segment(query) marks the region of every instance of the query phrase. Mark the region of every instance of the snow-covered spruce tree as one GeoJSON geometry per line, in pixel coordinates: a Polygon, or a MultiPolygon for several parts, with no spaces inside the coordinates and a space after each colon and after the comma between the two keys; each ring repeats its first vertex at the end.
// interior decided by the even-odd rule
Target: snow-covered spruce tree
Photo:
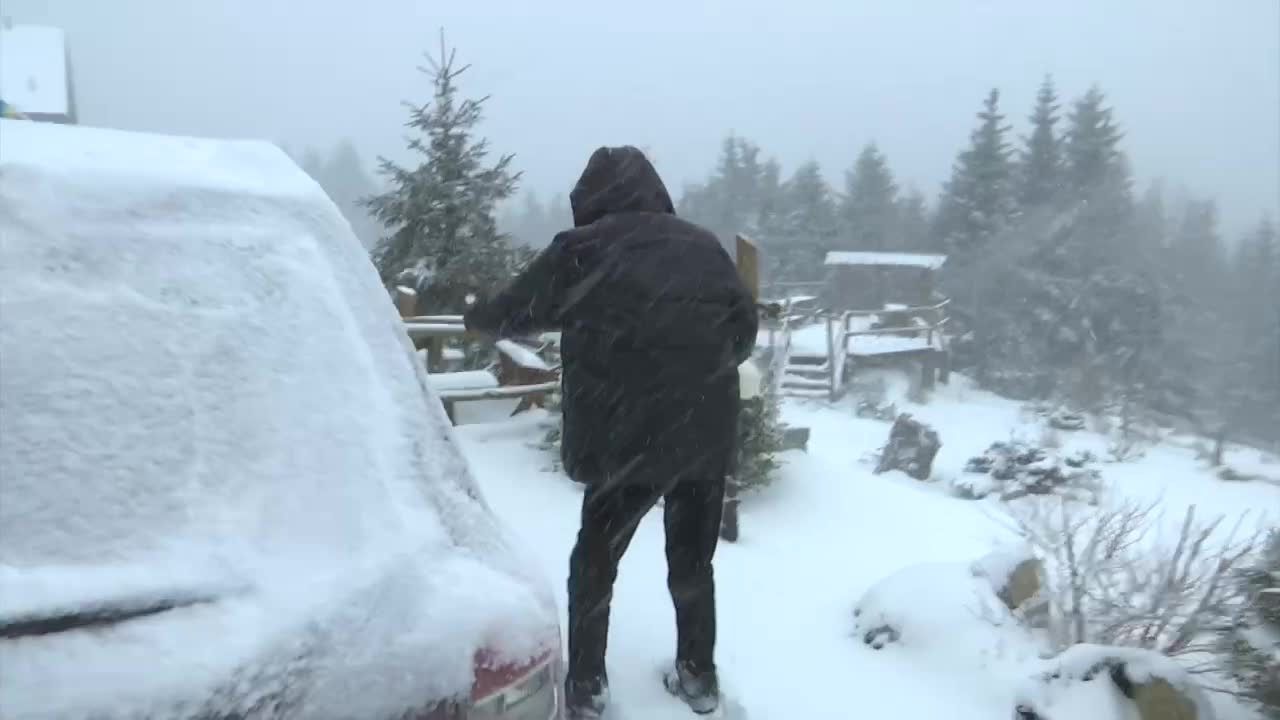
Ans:
{"type": "Polygon", "coordinates": [[[902,250],[909,252],[926,252],[936,250],[930,243],[930,210],[924,195],[914,187],[909,186],[896,203],[897,235],[900,239],[902,250]]]}
{"type": "Polygon", "coordinates": [[[759,190],[763,169],[760,159],[760,148],[749,141],[731,134],[722,141],[721,150],[715,170],[704,184],[687,193],[682,202],[682,215],[712,230],[723,243],[730,247],[737,233],[755,234],[755,215],[760,202],[759,190]]]}
{"type": "Polygon", "coordinates": [[[1232,307],[1228,312],[1232,325],[1234,355],[1238,358],[1242,371],[1237,383],[1244,395],[1236,419],[1242,433],[1262,441],[1280,444],[1280,241],[1274,225],[1269,218],[1264,218],[1257,227],[1238,247],[1234,265],[1231,271],[1232,307]]]}
{"type": "Polygon", "coordinates": [[[778,239],[773,243],[778,279],[809,281],[820,279],[826,252],[835,248],[838,228],[835,200],[831,189],[822,174],[821,167],[817,161],[809,161],[799,166],[791,178],[783,185],[778,239]]]}
{"type": "Polygon", "coordinates": [[[380,157],[380,171],[392,187],[367,202],[389,233],[376,247],[372,256],[385,284],[396,283],[407,270],[415,277],[421,306],[435,313],[458,313],[464,310],[466,295],[502,286],[511,276],[518,260],[507,238],[496,228],[495,205],[513,194],[519,175],[510,170],[512,155],[503,155],[490,165],[488,140],[473,137],[486,99],[459,99],[456,80],[468,67],[456,65],[456,52],[446,47],[442,33],[438,58],[429,58],[429,67],[422,70],[432,78],[432,99],[422,106],[408,103],[409,119],[407,126],[419,134],[408,139],[408,148],[420,158],[417,167],[406,167],[380,157]]]}
{"type": "Polygon", "coordinates": [[[953,253],[965,254],[979,251],[986,241],[1005,227],[1014,213],[1012,152],[1006,139],[1009,129],[999,111],[999,91],[993,88],[984,101],[982,111],[978,113],[979,124],[971,134],[969,147],[960,153],[953,167],[952,176],[945,185],[939,208],[937,231],[945,246],[953,253]]]}
{"type": "Polygon", "coordinates": [[[1264,717],[1274,720],[1280,720],[1280,530],[1272,530],[1263,552],[1255,564],[1239,575],[1239,582],[1243,592],[1250,600],[1247,610],[1239,622],[1227,632],[1224,639],[1227,650],[1230,654],[1230,666],[1245,695],[1259,705],[1264,717]]]}
{"type": "Polygon", "coordinates": [[[1061,140],[1055,126],[1060,120],[1058,98],[1052,77],[1046,77],[1037,94],[1035,107],[1029,119],[1032,127],[1031,133],[1024,139],[1017,164],[1016,197],[1022,209],[1043,208],[1062,199],[1062,178],[1061,140]]]}
{"type": "Polygon", "coordinates": [[[902,242],[898,235],[897,211],[898,187],[894,180],[886,158],[874,142],[863,147],[854,165],[845,175],[845,192],[839,205],[840,234],[844,247],[851,250],[880,251],[899,248],[902,242]]]}
{"type": "Polygon", "coordinates": [[[991,366],[997,346],[1005,343],[997,334],[1005,327],[993,317],[1002,308],[992,303],[1002,302],[1008,291],[993,284],[1009,280],[989,272],[991,262],[1007,263],[1015,258],[1007,252],[1018,252],[1018,245],[1009,243],[1009,229],[1014,213],[1012,152],[1006,138],[1009,129],[998,109],[999,92],[993,88],[985,100],[968,147],[959,154],[941,196],[935,220],[934,236],[938,247],[952,256],[943,274],[943,283],[953,300],[953,329],[964,339],[956,348],[957,367],[973,367],[979,382],[987,382],[993,373],[991,366]],[[1008,250],[998,250],[991,245],[997,236],[1002,236],[1001,245],[1012,245],[1008,250]]]}

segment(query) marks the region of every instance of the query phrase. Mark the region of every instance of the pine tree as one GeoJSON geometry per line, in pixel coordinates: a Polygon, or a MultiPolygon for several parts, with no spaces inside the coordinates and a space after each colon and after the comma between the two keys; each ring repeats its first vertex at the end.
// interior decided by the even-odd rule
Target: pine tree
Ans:
{"type": "Polygon", "coordinates": [[[873,142],[863,148],[853,168],[845,173],[845,192],[840,205],[841,236],[846,248],[852,250],[881,251],[902,247],[902,238],[898,237],[897,204],[898,189],[884,155],[873,142]]]}
{"type": "Polygon", "coordinates": [[[1061,142],[1055,127],[1060,118],[1057,93],[1051,76],[1046,76],[1037,94],[1035,107],[1029,119],[1033,128],[1030,135],[1025,137],[1019,160],[1017,198],[1022,209],[1041,208],[1061,199],[1063,179],[1062,175],[1061,142]]]}
{"type": "Polygon", "coordinates": [[[800,166],[782,188],[783,206],[780,237],[775,244],[779,279],[809,281],[821,277],[825,252],[834,249],[837,239],[837,226],[836,207],[832,192],[823,176],[818,161],[809,161],[800,166]]]}
{"type": "Polygon", "coordinates": [[[897,204],[898,235],[903,250],[910,252],[930,252],[938,249],[930,245],[930,225],[929,210],[924,196],[918,189],[911,187],[902,195],[897,204]]]}
{"type": "Polygon", "coordinates": [[[303,152],[298,161],[299,166],[318,183],[322,184],[320,178],[325,174],[325,162],[321,154],[316,148],[308,146],[303,152]]]}
{"type": "Polygon", "coordinates": [[[1098,86],[1093,86],[1073,105],[1063,147],[1065,185],[1073,200],[1094,203],[1101,198],[1112,202],[1129,200],[1130,174],[1119,145],[1124,135],[1114,121],[1112,108],[1105,106],[1105,96],[1098,86]]]}
{"type": "Polygon", "coordinates": [[[1168,220],[1164,192],[1164,183],[1160,180],[1155,180],[1149,186],[1135,208],[1134,226],[1135,232],[1135,239],[1145,257],[1156,260],[1166,253],[1169,240],[1168,220]]]}
{"type": "Polygon", "coordinates": [[[1114,121],[1112,109],[1105,105],[1105,95],[1095,86],[1073,103],[1063,146],[1064,200],[1072,212],[1069,224],[1054,245],[1041,248],[1043,267],[1058,275],[1084,278],[1102,267],[1122,267],[1138,272],[1149,260],[1135,240],[1131,177],[1128,160],[1119,147],[1123,134],[1114,121]]]}
{"type": "Polygon", "coordinates": [[[373,248],[377,245],[379,232],[376,221],[370,214],[365,202],[368,197],[374,193],[375,187],[353,143],[347,138],[336,145],[324,165],[319,182],[352,225],[353,230],[366,248],[373,248]]]}
{"type": "Polygon", "coordinates": [[[755,231],[761,242],[767,245],[780,237],[783,231],[783,217],[784,209],[783,184],[781,180],[781,168],[778,162],[771,158],[762,165],[757,196],[758,201],[754,221],[755,231]]]}
{"type": "Polygon", "coordinates": [[[953,168],[952,176],[945,186],[940,206],[937,233],[947,249],[963,254],[976,252],[1007,225],[1014,212],[1011,151],[1006,139],[1009,129],[999,111],[999,90],[992,89],[984,102],[983,109],[978,115],[979,123],[971,135],[969,148],[961,152],[953,168]]]}
{"type": "Polygon", "coordinates": [[[528,191],[523,195],[522,206],[516,217],[511,233],[514,244],[524,247],[544,247],[552,237],[547,235],[548,225],[546,211],[535,192],[528,191]]]}
{"type": "Polygon", "coordinates": [[[510,278],[517,260],[506,236],[498,231],[494,214],[496,205],[513,194],[519,175],[510,169],[513,156],[505,155],[488,165],[488,141],[472,137],[481,118],[484,99],[458,99],[457,79],[469,67],[456,65],[456,51],[447,48],[442,33],[439,58],[429,58],[430,66],[422,70],[432,77],[432,99],[424,105],[409,104],[409,127],[421,134],[410,139],[407,147],[421,157],[417,167],[407,168],[380,157],[381,174],[387,178],[392,189],[368,201],[378,220],[391,232],[375,249],[374,260],[385,283],[392,284],[408,271],[416,277],[420,303],[434,312],[461,312],[467,294],[500,286],[510,278]]]}
{"type": "MultiPolygon", "coordinates": [[[[573,227],[574,221],[571,211],[563,194],[558,193],[553,195],[546,208],[546,218],[547,226],[553,234],[562,230],[573,227]]],[[[550,237],[546,240],[549,242],[550,237]]]]}
{"type": "Polygon", "coordinates": [[[750,491],[763,488],[771,484],[780,465],[777,455],[782,451],[782,429],[780,417],[780,401],[775,384],[767,379],[762,385],[762,396],[744,400],[738,421],[738,434],[735,448],[737,455],[734,475],[741,489],[750,491]]]}
{"type": "Polygon", "coordinates": [[[1236,331],[1235,346],[1241,372],[1234,380],[1241,390],[1242,400],[1237,419],[1243,432],[1251,438],[1280,444],[1280,247],[1275,226],[1269,218],[1264,218],[1256,229],[1240,244],[1229,284],[1235,299],[1234,307],[1227,313],[1236,331]]]}

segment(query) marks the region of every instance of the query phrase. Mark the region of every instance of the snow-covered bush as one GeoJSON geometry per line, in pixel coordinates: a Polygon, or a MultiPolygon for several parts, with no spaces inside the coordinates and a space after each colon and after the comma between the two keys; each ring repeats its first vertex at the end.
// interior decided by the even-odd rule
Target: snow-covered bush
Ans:
{"type": "Polygon", "coordinates": [[[1229,666],[1245,697],[1257,703],[1265,717],[1280,720],[1280,530],[1272,530],[1260,558],[1252,565],[1242,571],[1236,580],[1240,589],[1250,600],[1240,618],[1223,635],[1224,650],[1229,653],[1229,666]]]}
{"type": "Polygon", "coordinates": [[[1086,452],[1063,455],[1055,449],[1047,449],[1019,441],[995,442],[981,455],[969,460],[962,475],[952,480],[952,491],[961,498],[978,499],[994,494],[1005,502],[1032,495],[1058,495],[1069,499],[1094,502],[1099,486],[1100,473],[1093,467],[1094,457],[1086,452]]]}
{"type": "Polygon", "coordinates": [[[564,468],[561,454],[563,433],[562,395],[560,391],[548,394],[544,407],[551,415],[541,425],[544,429],[544,433],[540,441],[534,444],[536,448],[546,451],[555,457],[549,471],[558,472],[564,468]]]}
{"type": "Polygon", "coordinates": [[[1078,412],[1071,411],[1064,408],[1058,408],[1049,415],[1047,421],[1049,426],[1057,430],[1070,431],[1077,431],[1084,430],[1086,426],[1086,419],[1084,415],[1078,412]]]}
{"type": "Polygon", "coordinates": [[[772,382],[764,382],[760,396],[743,400],[738,422],[737,452],[734,475],[741,490],[751,490],[763,488],[772,482],[779,466],[777,455],[782,449],[782,430],[779,419],[779,399],[772,382]]]}
{"type": "Polygon", "coordinates": [[[1257,535],[1238,540],[1241,522],[1223,537],[1219,535],[1223,517],[1203,525],[1196,520],[1194,507],[1188,509],[1173,544],[1157,538],[1155,506],[1129,503],[1084,511],[1069,503],[1035,499],[1013,506],[1018,531],[1045,563],[1045,587],[1049,608],[1048,629],[1051,642],[1059,649],[1080,643],[1138,647],[1185,660],[1191,673],[1222,671],[1221,654],[1215,654],[1215,633],[1230,622],[1245,598],[1245,591],[1231,580],[1235,571],[1256,546],[1257,535]]]}

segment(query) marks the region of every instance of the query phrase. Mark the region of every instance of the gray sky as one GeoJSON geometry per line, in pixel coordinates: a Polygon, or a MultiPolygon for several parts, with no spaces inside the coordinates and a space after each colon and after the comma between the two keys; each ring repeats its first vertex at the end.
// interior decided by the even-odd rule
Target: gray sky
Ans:
{"type": "Polygon", "coordinates": [[[83,122],[97,125],[198,135],[260,137],[326,147],[346,135],[367,155],[402,153],[403,99],[426,100],[428,80],[414,70],[444,25],[462,60],[473,64],[462,85],[469,95],[491,94],[485,130],[496,150],[515,152],[527,186],[543,195],[567,191],[592,148],[603,143],[648,146],[673,191],[706,175],[727,130],[755,140],[790,169],[805,159],[818,158],[837,187],[862,144],[878,140],[904,184],[913,182],[932,197],[966,138],[985,90],[1001,88],[1005,110],[1021,131],[1041,76],[1051,71],[1068,98],[1097,82],[1106,90],[1128,135],[1126,145],[1141,181],[1159,175],[1219,200],[1229,236],[1253,224],[1264,210],[1280,216],[1280,4],[1275,0],[810,0],[656,0],[619,4],[590,0],[309,0],[0,0],[0,11],[19,22],[52,23],[68,30],[83,122]]]}

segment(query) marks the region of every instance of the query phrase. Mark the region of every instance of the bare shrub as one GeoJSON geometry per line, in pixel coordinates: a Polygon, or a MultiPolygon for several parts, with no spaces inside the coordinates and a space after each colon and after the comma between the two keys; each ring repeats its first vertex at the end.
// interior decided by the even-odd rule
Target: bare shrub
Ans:
{"type": "Polygon", "coordinates": [[[1153,529],[1158,519],[1155,504],[1141,505],[1130,502],[1085,512],[1069,503],[1031,499],[1013,508],[1018,533],[1029,542],[1044,562],[1046,598],[1049,604],[1048,633],[1058,650],[1079,643],[1140,647],[1181,659],[1192,673],[1219,672],[1226,666],[1215,646],[1216,634],[1231,623],[1247,597],[1233,580],[1234,574],[1259,543],[1259,532],[1239,540],[1243,515],[1223,538],[1218,535],[1225,518],[1218,518],[1206,524],[1197,523],[1194,505],[1185,514],[1175,543],[1161,542],[1153,529]]]}

